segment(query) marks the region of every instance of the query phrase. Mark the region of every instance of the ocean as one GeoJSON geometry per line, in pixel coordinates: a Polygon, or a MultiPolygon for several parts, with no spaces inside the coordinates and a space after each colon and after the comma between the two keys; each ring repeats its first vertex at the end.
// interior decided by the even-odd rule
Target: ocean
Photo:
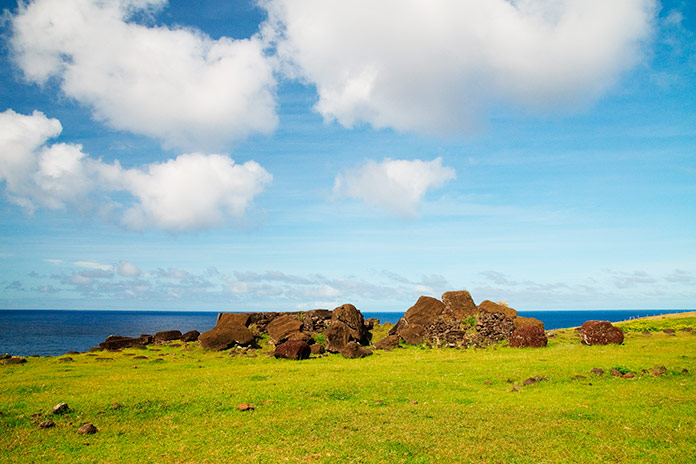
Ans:
{"type": "MultiPolygon", "coordinates": [[[[158,331],[179,329],[182,333],[191,330],[206,331],[215,326],[217,312],[130,311],[68,310],[0,310],[0,354],[7,353],[18,356],[57,356],[69,351],[85,351],[101,342],[109,335],[137,336],[144,333],[153,334],[158,331]]],[[[613,322],[648,316],[679,312],[685,310],[593,310],[591,311],[518,311],[521,316],[534,317],[544,322],[546,330],[577,326],[588,320],[608,320],[613,322]]],[[[366,318],[378,318],[382,322],[396,323],[403,313],[395,312],[362,312],[366,318]]]]}

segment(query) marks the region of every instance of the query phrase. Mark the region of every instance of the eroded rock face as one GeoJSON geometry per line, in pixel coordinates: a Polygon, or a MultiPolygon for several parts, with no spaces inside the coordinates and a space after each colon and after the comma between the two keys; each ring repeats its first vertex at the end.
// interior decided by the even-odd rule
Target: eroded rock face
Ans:
{"type": "Polygon", "coordinates": [[[248,313],[219,313],[216,322],[216,326],[235,325],[248,326],[250,318],[248,313]]]}
{"type": "Polygon", "coordinates": [[[586,321],[581,327],[579,332],[582,343],[586,345],[595,345],[618,344],[623,343],[624,337],[623,331],[618,327],[614,326],[608,321],[586,321]]]}
{"type": "Polygon", "coordinates": [[[409,324],[417,324],[425,327],[433,323],[443,315],[445,308],[445,304],[442,302],[434,298],[425,296],[421,296],[413,306],[407,310],[404,317],[409,324]]]}
{"type": "Polygon", "coordinates": [[[224,350],[232,347],[236,345],[243,346],[247,346],[252,344],[254,340],[254,336],[250,330],[242,325],[231,325],[217,326],[209,331],[205,332],[199,336],[198,340],[202,347],[209,350],[218,351],[224,350]]]}
{"type": "Polygon", "coordinates": [[[442,296],[442,301],[445,306],[445,313],[452,318],[456,320],[463,320],[468,317],[478,313],[478,309],[469,292],[465,290],[460,291],[455,291],[445,292],[442,296]]]}
{"type": "Polygon", "coordinates": [[[340,352],[351,339],[351,331],[347,324],[340,321],[334,321],[324,332],[326,350],[330,352],[340,352]]]}
{"type": "Polygon", "coordinates": [[[512,347],[546,347],[548,342],[543,325],[530,324],[528,325],[523,325],[513,331],[509,338],[509,345],[512,347]]]}
{"type": "Polygon", "coordinates": [[[279,358],[298,360],[307,359],[310,357],[311,351],[311,347],[306,342],[299,340],[289,340],[278,345],[274,352],[274,357],[279,358]]]}
{"type": "Polygon", "coordinates": [[[535,318],[530,318],[519,316],[517,316],[513,321],[515,329],[518,329],[525,326],[538,326],[543,328],[544,326],[543,322],[535,318]]]}
{"type": "Polygon", "coordinates": [[[426,333],[426,329],[422,325],[413,323],[414,324],[408,324],[404,329],[399,332],[399,336],[406,344],[413,345],[417,345],[422,343],[425,341],[426,333]]]}
{"type": "Polygon", "coordinates": [[[486,339],[493,341],[500,341],[509,338],[514,329],[514,324],[513,320],[507,317],[503,313],[497,312],[489,312],[483,311],[478,316],[478,320],[476,328],[477,333],[486,339]]]}
{"type": "Polygon", "coordinates": [[[291,335],[300,332],[303,324],[296,315],[286,315],[275,318],[266,328],[267,332],[270,336],[273,342],[277,345],[284,342],[289,339],[291,335]]]}

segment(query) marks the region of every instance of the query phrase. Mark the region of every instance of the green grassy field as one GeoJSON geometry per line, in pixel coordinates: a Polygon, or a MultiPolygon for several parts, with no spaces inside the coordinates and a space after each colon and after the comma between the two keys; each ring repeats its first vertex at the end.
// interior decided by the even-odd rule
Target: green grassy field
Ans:
{"type": "MultiPolygon", "coordinates": [[[[505,463],[696,462],[696,336],[679,330],[675,337],[659,332],[649,336],[630,330],[622,346],[581,346],[572,330],[562,330],[543,349],[515,349],[500,345],[479,349],[459,350],[410,347],[353,360],[334,355],[299,362],[273,359],[257,350],[255,358],[202,351],[196,344],[108,353],[72,355],[74,362],[63,362],[56,358],[32,358],[24,365],[0,366],[0,462],[112,462],[215,463],[220,462],[403,463],[496,462],[505,463]],[[613,367],[636,372],[635,379],[614,378],[607,373],[613,367]],[[50,414],[53,405],[66,401],[73,411],[60,417],[50,414]],[[95,435],[80,435],[75,431],[84,422],[92,422],[99,430],[95,435]],[[658,377],[640,371],[664,364],[668,372],[658,377]],[[549,379],[524,387],[524,380],[535,375],[549,379]],[[54,428],[40,429],[37,424],[46,418],[56,421],[54,428]],[[237,405],[244,402],[256,405],[253,411],[238,412],[237,405]],[[608,371],[601,377],[589,372],[595,367],[608,371]],[[143,354],[149,359],[132,359],[143,354]]],[[[669,324],[685,326],[680,318],[671,318],[669,324]]]]}

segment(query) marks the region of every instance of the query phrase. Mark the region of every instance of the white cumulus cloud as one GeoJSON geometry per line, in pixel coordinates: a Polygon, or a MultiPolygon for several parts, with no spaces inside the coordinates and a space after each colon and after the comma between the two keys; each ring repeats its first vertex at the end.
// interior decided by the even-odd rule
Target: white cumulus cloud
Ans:
{"type": "Polygon", "coordinates": [[[76,266],[89,269],[104,271],[113,271],[114,267],[112,265],[108,265],[95,262],[87,261],[79,261],[72,263],[76,266]]]}
{"type": "Polygon", "coordinates": [[[66,95],[92,108],[95,117],[116,128],[161,139],[166,146],[201,149],[219,149],[229,142],[241,139],[252,133],[270,133],[276,126],[275,81],[271,61],[264,52],[264,43],[258,36],[237,40],[225,37],[214,40],[198,30],[190,28],[150,27],[131,21],[134,14],[152,14],[167,4],[166,0],[36,0],[27,4],[20,2],[18,13],[12,19],[11,47],[15,61],[28,81],[42,84],[54,76],[66,95]]]}
{"type": "Polygon", "coordinates": [[[615,84],[622,73],[642,60],[643,44],[652,37],[657,0],[439,0],[266,0],[261,2],[270,16],[263,28],[265,37],[276,45],[277,52],[286,73],[315,85],[319,98],[315,108],[328,120],[336,120],[347,128],[359,123],[427,133],[459,133],[471,131],[479,125],[486,106],[505,102],[534,111],[573,110],[593,102],[615,84]]]}
{"type": "Polygon", "coordinates": [[[442,159],[438,157],[430,161],[414,160],[396,160],[386,159],[379,163],[373,160],[369,160],[357,168],[347,170],[339,174],[335,179],[333,192],[337,196],[361,200],[370,205],[385,209],[391,213],[403,217],[412,217],[417,215],[419,207],[424,197],[429,190],[443,186],[448,181],[454,179],[456,174],[454,168],[442,166],[442,159]]]}
{"type": "Polygon", "coordinates": [[[141,270],[135,265],[127,261],[121,260],[118,265],[117,270],[118,274],[123,277],[136,277],[142,274],[141,270]]]}
{"type": "Polygon", "coordinates": [[[10,200],[31,212],[39,205],[51,209],[63,209],[71,206],[84,210],[110,210],[115,213],[125,208],[120,219],[121,224],[130,229],[158,228],[169,231],[209,228],[220,225],[228,219],[243,219],[253,200],[272,180],[272,176],[255,161],[237,164],[227,155],[191,153],[160,163],[154,163],[140,168],[124,169],[117,161],[111,164],[90,157],[83,152],[80,145],[61,143],[47,145],[48,140],[58,135],[62,130],[59,120],[48,118],[40,112],[24,115],[8,110],[0,114],[0,182],[5,181],[5,192],[10,200]],[[125,205],[114,201],[120,191],[129,194],[131,201],[125,205]]]}

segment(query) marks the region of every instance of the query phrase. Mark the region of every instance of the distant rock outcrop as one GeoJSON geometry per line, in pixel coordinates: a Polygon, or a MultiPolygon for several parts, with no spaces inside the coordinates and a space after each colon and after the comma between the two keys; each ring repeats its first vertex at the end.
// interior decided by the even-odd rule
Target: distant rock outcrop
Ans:
{"type": "MultiPolygon", "coordinates": [[[[432,345],[453,347],[480,346],[499,341],[510,339],[514,331],[527,326],[534,326],[535,341],[529,343],[540,343],[540,331],[544,332],[543,323],[537,319],[520,317],[514,309],[505,304],[486,300],[476,305],[469,292],[465,290],[445,292],[442,296],[442,301],[422,295],[390,331],[388,335],[397,336],[407,344],[427,343],[432,345]]],[[[517,335],[525,337],[532,334],[526,329],[517,335]]],[[[526,343],[520,339],[515,343],[526,343]]]]}
{"type": "Polygon", "coordinates": [[[210,330],[201,334],[198,338],[199,342],[204,349],[219,351],[228,349],[234,346],[246,346],[251,345],[254,341],[254,337],[251,331],[246,327],[239,325],[227,324],[222,326],[217,326],[210,330]]]}

